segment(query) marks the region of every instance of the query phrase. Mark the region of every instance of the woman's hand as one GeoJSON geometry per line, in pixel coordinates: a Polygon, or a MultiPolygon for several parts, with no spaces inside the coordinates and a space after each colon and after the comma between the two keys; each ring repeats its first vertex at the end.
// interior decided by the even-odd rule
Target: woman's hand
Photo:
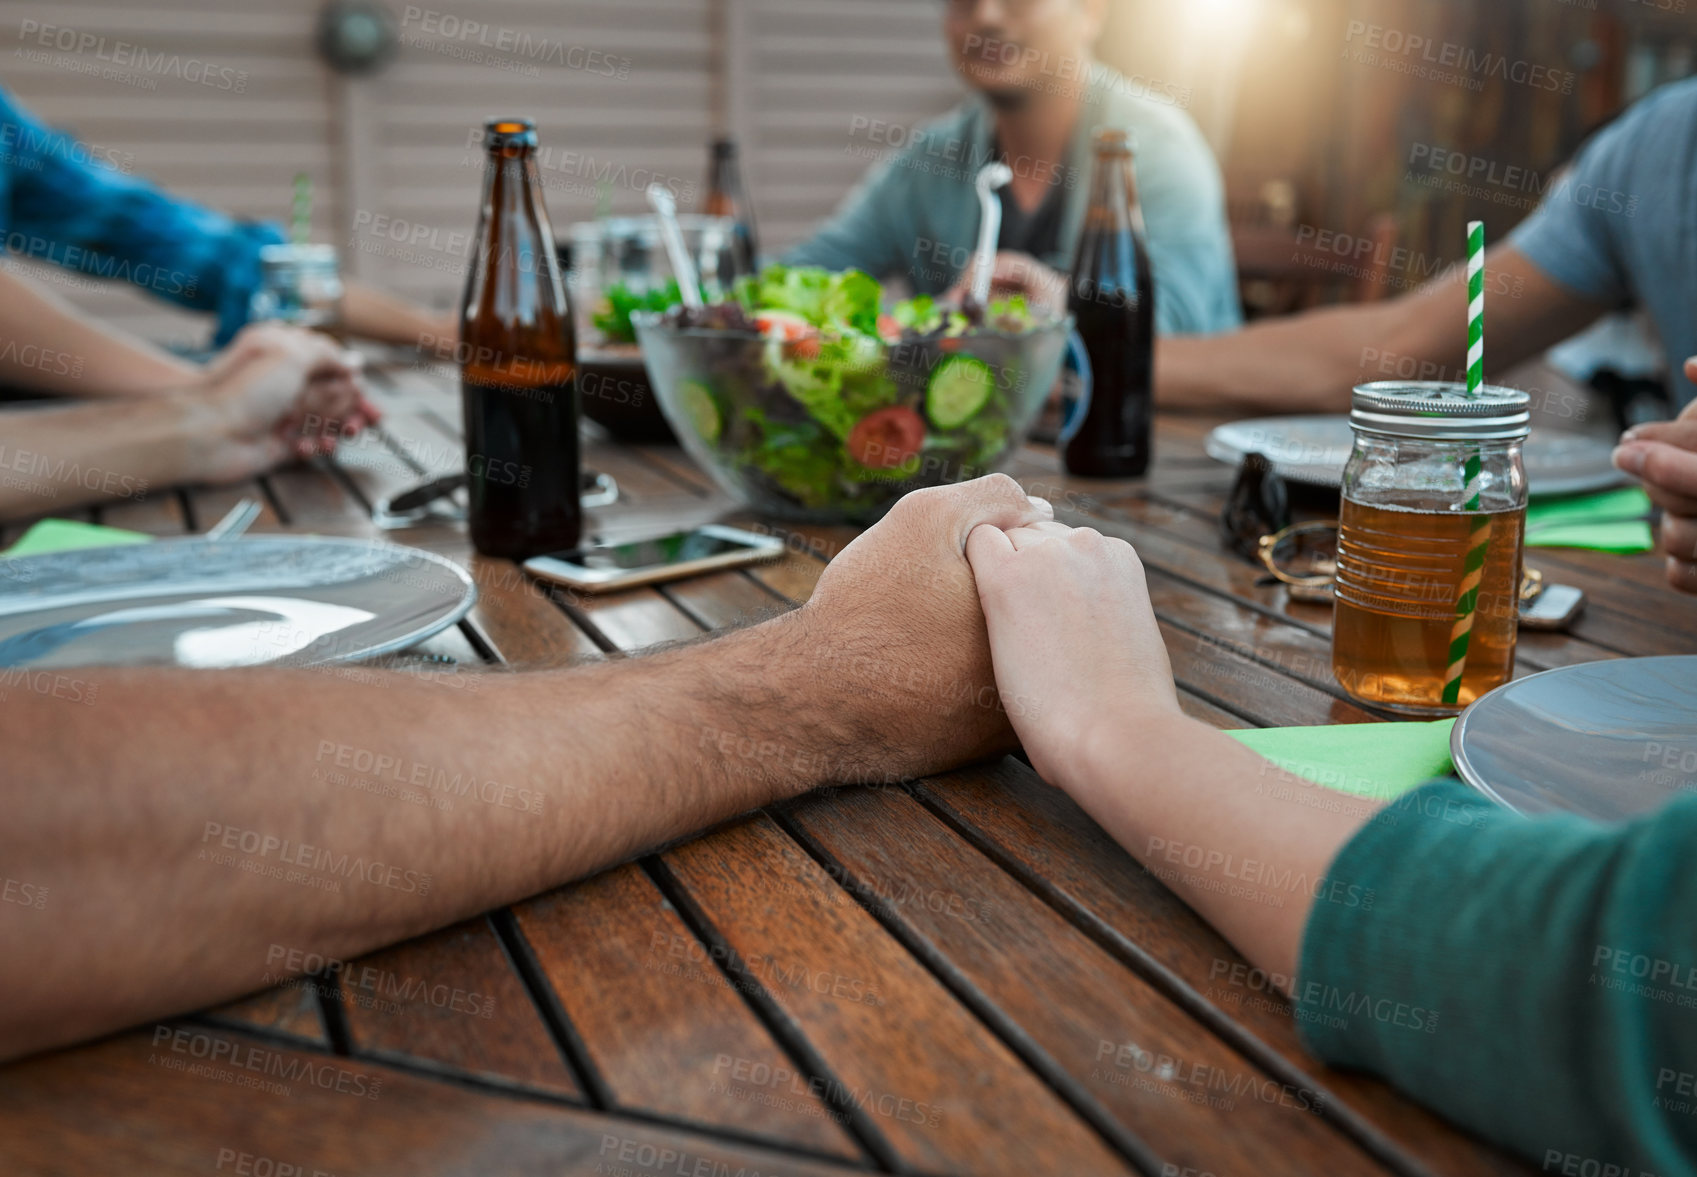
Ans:
{"type": "Polygon", "coordinates": [[[207,367],[205,384],[185,395],[204,410],[208,425],[198,476],[211,481],[226,481],[258,474],[290,458],[333,452],[338,437],[353,436],[379,416],[365,399],[359,374],[360,359],[323,335],[272,323],[248,327],[207,367]]]}
{"type": "Polygon", "coordinates": [[[972,530],[966,549],[987,623],[996,681],[1011,721],[1037,771],[1049,782],[1071,789],[1081,783],[1087,752],[1101,732],[1117,732],[1150,721],[1181,717],[1168,657],[1149,601],[1143,568],[1132,546],[1093,530],[1045,522],[1005,530],[985,524],[972,530]]]}

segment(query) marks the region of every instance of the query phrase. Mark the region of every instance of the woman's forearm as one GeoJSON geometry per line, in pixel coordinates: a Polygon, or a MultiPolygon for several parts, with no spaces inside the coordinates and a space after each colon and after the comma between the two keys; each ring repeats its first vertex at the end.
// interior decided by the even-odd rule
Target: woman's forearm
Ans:
{"type": "Polygon", "coordinates": [[[1189,718],[1165,713],[1145,723],[1128,720],[1097,732],[1066,779],[1057,782],[1128,851],[1256,963],[1278,978],[1294,978],[1304,927],[1317,900],[1348,901],[1347,888],[1337,897],[1326,872],[1337,853],[1380,807],[1379,803],[1328,791],[1289,774],[1225,734],[1189,718]],[[1302,801],[1291,801],[1293,782],[1302,801]]]}
{"type": "Polygon", "coordinates": [[[89,316],[18,276],[0,269],[0,383],[55,395],[92,398],[154,395],[185,388],[201,380],[200,367],[89,316]]]}
{"type": "Polygon", "coordinates": [[[29,518],[114,499],[139,499],[174,484],[206,477],[201,459],[215,451],[220,425],[206,403],[186,395],[161,395],[120,402],[0,411],[0,520],[29,518]]]}

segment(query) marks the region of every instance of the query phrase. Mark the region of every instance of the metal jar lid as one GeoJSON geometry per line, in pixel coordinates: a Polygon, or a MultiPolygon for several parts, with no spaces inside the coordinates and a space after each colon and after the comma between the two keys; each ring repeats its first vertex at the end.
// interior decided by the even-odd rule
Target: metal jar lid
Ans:
{"type": "Polygon", "coordinates": [[[1358,434],[1432,440],[1478,441],[1524,439],[1530,431],[1529,395],[1523,391],[1495,386],[1484,386],[1470,398],[1464,384],[1432,381],[1380,381],[1359,385],[1354,388],[1350,423],[1358,434]]]}
{"type": "Polygon", "coordinates": [[[309,243],[278,243],[262,246],[259,253],[262,270],[267,274],[309,275],[314,276],[327,275],[333,277],[338,274],[338,259],[335,247],[327,244],[309,243]]]}

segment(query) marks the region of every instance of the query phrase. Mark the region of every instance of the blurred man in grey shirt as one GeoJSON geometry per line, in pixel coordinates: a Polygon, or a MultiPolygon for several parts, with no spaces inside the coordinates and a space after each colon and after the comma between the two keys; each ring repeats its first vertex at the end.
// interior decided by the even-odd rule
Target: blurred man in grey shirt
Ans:
{"type": "Polygon", "coordinates": [[[973,184],[980,167],[1000,159],[1010,165],[1015,177],[1000,193],[1003,215],[999,242],[998,283],[1058,295],[1058,272],[1068,271],[1088,199],[1091,134],[1102,125],[1127,128],[1136,146],[1135,167],[1155,282],[1157,330],[1164,333],[1216,332],[1238,326],[1240,313],[1220,172],[1206,141],[1184,109],[1189,93],[1172,85],[1134,82],[1093,60],[1090,51],[1102,28],[1107,0],[943,0],[944,31],[956,70],[977,93],[956,109],[918,131],[861,116],[850,125],[856,145],[884,157],[814,236],[785,256],[788,263],[862,269],[881,279],[903,278],[919,293],[938,294],[959,285],[975,245],[981,215],[973,184]]]}

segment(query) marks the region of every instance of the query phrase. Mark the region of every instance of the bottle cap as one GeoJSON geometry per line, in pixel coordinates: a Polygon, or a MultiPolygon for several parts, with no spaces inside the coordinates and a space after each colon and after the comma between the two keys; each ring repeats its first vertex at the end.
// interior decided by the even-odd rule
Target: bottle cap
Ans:
{"type": "Polygon", "coordinates": [[[1486,385],[1470,398],[1464,384],[1433,381],[1378,381],[1354,387],[1350,423],[1358,434],[1432,440],[1479,441],[1524,439],[1530,432],[1529,396],[1525,391],[1486,385]]]}
{"type": "Polygon", "coordinates": [[[536,147],[537,139],[534,120],[527,117],[490,117],[485,124],[484,145],[487,150],[511,145],[536,147]]]}
{"type": "Polygon", "coordinates": [[[1134,143],[1130,131],[1123,127],[1107,126],[1096,129],[1093,135],[1093,147],[1096,153],[1129,154],[1134,150],[1134,143]]]}

